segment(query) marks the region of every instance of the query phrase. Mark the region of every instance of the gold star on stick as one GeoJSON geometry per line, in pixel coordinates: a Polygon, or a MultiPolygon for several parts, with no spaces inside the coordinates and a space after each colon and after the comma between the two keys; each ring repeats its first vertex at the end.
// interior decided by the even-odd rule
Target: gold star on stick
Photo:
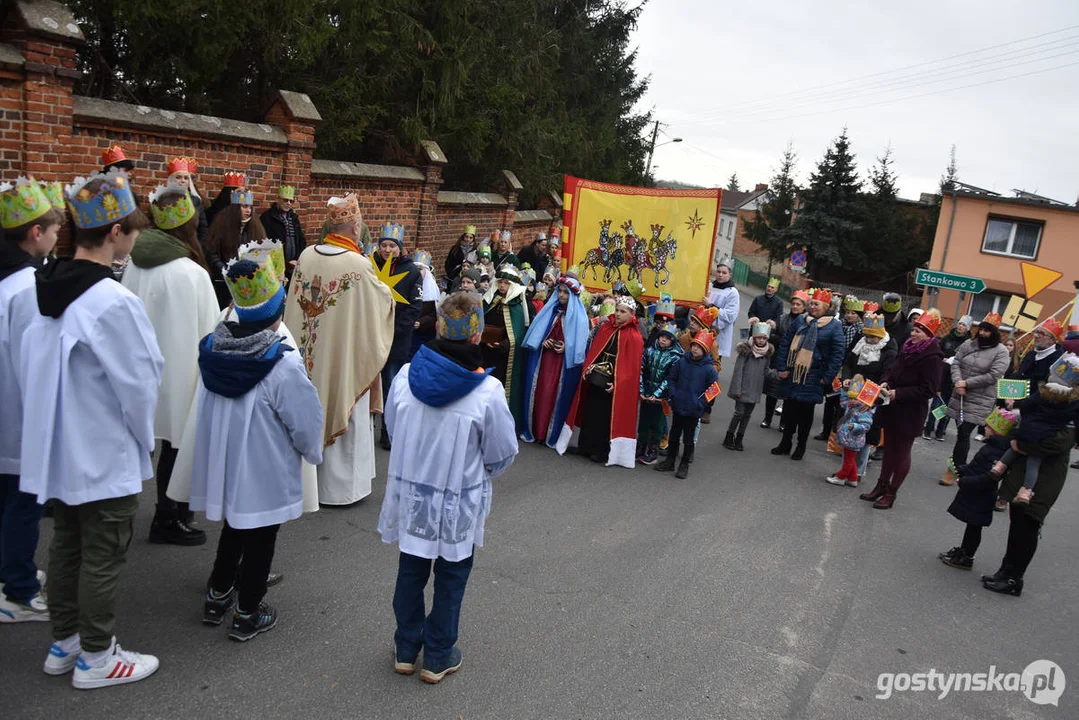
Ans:
{"type": "Polygon", "coordinates": [[[703,218],[699,216],[699,211],[695,209],[694,215],[688,218],[686,223],[687,225],[687,229],[691,229],[691,238],[695,238],[695,233],[703,227],[703,218]]]}
{"type": "Polygon", "coordinates": [[[391,274],[391,269],[392,259],[384,261],[381,267],[374,263],[377,275],[382,282],[390,288],[393,297],[396,302],[408,305],[409,301],[405,298],[397,291],[396,286],[402,279],[408,275],[408,271],[396,274],[391,274]]]}

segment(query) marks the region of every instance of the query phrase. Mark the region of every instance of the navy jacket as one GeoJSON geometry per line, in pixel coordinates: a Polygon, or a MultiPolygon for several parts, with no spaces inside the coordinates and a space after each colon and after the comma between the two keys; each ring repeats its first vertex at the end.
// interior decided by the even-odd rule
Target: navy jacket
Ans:
{"type": "Polygon", "coordinates": [[[688,351],[682,358],[671,367],[667,378],[669,400],[673,413],[677,415],[699,418],[708,410],[708,402],[704,396],[705,391],[719,379],[710,354],[706,354],[699,360],[694,360],[688,351]]]}
{"type": "Polygon", "coordinates": [[[803,383],[793,384],[793,367],[788,367],[787,360],[790,347],[799,328],[804,326],[804,321],[793,323],[780,344],[777,363],[777,372],[791,371],[791,375],[781,381],[780,392],[781,396],[799,401],[817,404],[824,402],[826,392],[831,392],[833,380],[839,375],[846,350],[845,336],[839,320],[834,319],[822,328],[818,328],[817,340],[808,374],[803,383]]]}
{"type": "Polygon", "coordinates": [[[958,468],[958,491],[952,503],[948,508],[948,512],[962,522],[988,527],[992,521],[997,494],[998,482],[990,478],[988,474],[992,467],[1003,455],[1010,445],[1010,441],[998,435],[989,438],[969,463],[958,468]]]}

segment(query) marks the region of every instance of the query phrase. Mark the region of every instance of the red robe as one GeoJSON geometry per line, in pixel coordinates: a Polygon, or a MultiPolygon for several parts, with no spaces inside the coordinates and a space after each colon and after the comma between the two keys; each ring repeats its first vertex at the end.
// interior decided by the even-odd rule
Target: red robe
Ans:
{"type": "MultiPolygon", "coordinates": [[[[643,350],[643,340],[636,321],[632,321],[622,326],[616,326],[613,315],[599,326],[587,353],[584,365],[585,370],[595,362],[613,336],[617,334],[618,349],[615,362],[615,377],[610,428],[611,448],[607,465],[618,465],[629,468],[636,467],[636,436],[640,386],[640,378],[643,350]]],[[[582,376],[565,425],[559,438],[557,448],[560,453],[564,453],[575,431],[580,431],[584,406],[590,392],[603,392],[590,384],[586,376],[582,376]]]]}

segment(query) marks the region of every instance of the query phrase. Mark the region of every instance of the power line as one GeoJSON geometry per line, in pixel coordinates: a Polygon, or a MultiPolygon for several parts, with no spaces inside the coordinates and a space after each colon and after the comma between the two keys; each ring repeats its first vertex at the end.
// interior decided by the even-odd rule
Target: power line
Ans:
{"type": "Polygon", "coordinates": [[[1039,46],[1010,51],[998,55],[966,61],[948,67],[931,69],[903,77],[877,81],[861,87],[844,88],[795,100],[794,95],[806,94],[807,90],[776,96],[772,99],[757,101],[719,111],[687,115],[690,119],[684,124],[691,125],[700,124],[707,120],[727,116],[742,110],[747,114],[770,112],[777,108],[791,107],[811,102],[825,102],[846,97],[880,91],[873,88],[885,89],[891,86],[895,89],[904,89],[928,82],[938,82],[954,79],[946,76],[965,73],[970,74],[969,66],[999,65],[1004,62],[1012,64],[994,69],[1000,70],[1041,60],[1048,60],[1061,56],[1044,54],[1077,47],[1073,44],[1061,46],[1060,42],[1071,43],[1079,38],[1076,34],[1067,38],[1061,38],[1039,46]],[[791,97],[786,101],[781,99],[785,97],[791,97]],[[1036,55],[1046,55],[1039,59],[1036,55]]]}

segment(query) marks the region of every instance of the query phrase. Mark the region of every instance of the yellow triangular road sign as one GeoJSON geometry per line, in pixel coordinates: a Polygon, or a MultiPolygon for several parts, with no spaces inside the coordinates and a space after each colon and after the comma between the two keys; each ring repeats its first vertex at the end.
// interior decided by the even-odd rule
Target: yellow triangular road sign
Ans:
{"type": "Polygon", "coordinates": [[[1058,271],[1025,262],[1021,262],[1021,266],[1026,298],[1032,298],[1054,282],[1063,276],[1063,273],[1058,271]]]}

